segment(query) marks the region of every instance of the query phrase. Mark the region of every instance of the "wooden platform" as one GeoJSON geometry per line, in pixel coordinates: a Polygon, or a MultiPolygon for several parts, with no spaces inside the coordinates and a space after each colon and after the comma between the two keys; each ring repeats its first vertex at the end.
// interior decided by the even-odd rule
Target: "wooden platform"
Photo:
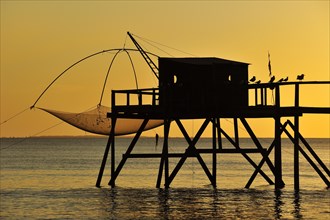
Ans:
{"type": "Polygon", "coordinates": [[[209,112],[202,115],[198,114],[190,113],[189,112],[185,113],[172,111],[171,113],[167,113],[161,110],[159,106],[146,105],[136,106],[117,106],[113,108],[113,112],[109,112],[107,116],[110,117],[114,116],[117,118],[128,118],[143,119],[147,118],[152,119],[177,118],[186,119],[194,119],[211,117],[212,118],[263,118],[284,117],[288,117],[301,116],[304,114],[330,114],[330,107],[287,107],[265,106],[256,106],[238,109],[228,109],[221,111],[212,113],[209,112]]]}

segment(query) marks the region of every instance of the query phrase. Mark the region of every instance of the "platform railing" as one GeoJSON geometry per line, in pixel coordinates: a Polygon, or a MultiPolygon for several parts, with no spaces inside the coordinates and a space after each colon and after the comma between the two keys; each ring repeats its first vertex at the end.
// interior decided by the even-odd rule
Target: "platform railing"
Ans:
{"type": "MultiPolygon", "coordinates": [[[[250,102],[249,103],[249,107],[265,107],[269,106],[282,107],[281,102],[281,97],[285,96],[292,95],[292,104],[288,107],[300,107],[300,99],[300,95],[301,87],[305,85],[325,85],[330,86],[330,81],[298,81],[296,82],[267,83],[255,84],[249,84],[247,88],[250,102]],[[287,93],[281,95],[280,91],[283,91],[284,87],[289,87],[293,87],[293,92],[289,94],[287,93]]],[[[159,105],[159,88],[148,88],[144,89],[118,90],[112,90],[112,97],[111,101],[112,107],[121,106],[137,106],[148,105],[155,106],[159,105]]],[[[285,99],[286,100],[290,99],[287,96],[285,99]]],[[[325,94],[326,98],[328,94],[325,94]]],[[[312,91],[313,93],[316,91],[312,91]]]]}
{"type": "Polygon", "coordinates": [[[118,102],[117,104],[119,98],[123,98],[120,101],[125,100],[124,102],[126,106],[133,106],[139,105],[137,106],[147,105],[151,105],[153,106],[158,105],[159,97],[159,89],[157,88],[145,88],[147,89],[117,90],[112,90],[112,96],[111,101],[112,107],[118,106],[118,102]]]}
{"type": "MultiPolygon", "coordinates": [[[[250,84],[248,86],[249,95],[249,99],[254,96],[254,103],[253,101],[249,103],[249,106],[274,106],[279,107],[281,106],[281,102],[280,98],[281,96],[280,92],[281,88],[285,87],[292,86],[294,87],[293,98],[291,107],[299,107],[300,105],[300,91],[302,86],[305,85],[319,85],[321,84],[330,86],[330,81],[299,81],[295,82],[290,82],[272,83],[250,84]],[[268,98],[271,97],[271,99],[268,98]]],[[[311,92],[315,93],[315,91],[311,92]]],[[[289,94],[284,94],[287,95],[289,94]]],[[[327,95],[329,94],[324,94],[327,95]]]]}

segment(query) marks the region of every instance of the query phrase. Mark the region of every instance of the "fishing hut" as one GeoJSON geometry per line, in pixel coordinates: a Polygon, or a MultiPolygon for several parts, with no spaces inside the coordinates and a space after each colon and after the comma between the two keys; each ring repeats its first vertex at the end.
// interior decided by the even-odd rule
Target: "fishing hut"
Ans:
{"type": "Polygon", "coordinates": [[[160,187],[164,177],[164,187],[168,188],[189,156],[196,158],[213,186],[217,187],[217,154],[241,154],[255,169],[245,187],[249,188],[258,173],[270,184],[274,184],[276,188],[281,188],[285,185],[282,178],[282,158],[281,137],[284,133],[292,140],[294,151],[294,188],[299,190],[299,160],[300,154],[309,162],[328,187],[330,187],[329,177],[330,173],[328,168],[315,153],[312,148],[299,132],[299,117],[306,113],[325,114],[330,114],[330,107],[303,107],[299,106],[299,87],[304,84],[329,84],[329,82],[292,82],[249,84],[248,75],[248,68],[249,64],[225,59],[204,57],[200,58],[173,58],[159,57],[158,66],[150,59],[148,55],[136,41],[132,35],[128,34],[151,69],[158,79],[158,88],[129,90],[118,90],[112,91],[112,111],[108,113],[112,125],[96,185],[100,185],[109,152],[110,150],[111,173],[110,186],[114,187],[116,180],[128,159],[137,158],[160,158],[156,187],[160,187]],[[162,153],[150,153],[139,154],[131,153],[149,120],[163,120],[163,146],[162,153]],[[117,167],[115,161],[115,132],[116,122],[118,118],[133,119],[144,119],[117,167]],[[269,118],[274,119],[274,139],[270,146],[263,146],[246,120],[250,118],[269,118]],[[170,153],[168,145],[170,127],[173,123],[177,124],[188,145],[184,153],[170,153]],[[280,95],[280,88],[284,86],[293,86],[295,91],[294,102],[293,106],[281,106],[280,95]],[[200,149],[195,146],[208,125],[212,126],[212,142],[209,149],[200,149]],[[238,123],[240,122],[253,141],[255,146],[250,148],[241,148],[239,141],[238,123]],[[192,139],[181,121],[187,119],[202,119],[203,123],[192,139]],[[220,125],[220,118],[233,119],[234,138],[227,134],[220,125]],[[212,154],[212,164],[209,168],[203,159],[202,154],[212,154]],[[233,145],[232,149],[222,147],[222,138],[226,138],[233,145]],[[265,164],[269,167],[274,178],[269,177],[261,168],[265,164]],[[248,155],[254,153],[261,154],[262,160],[256,162],[248,155]],[[174,157],[179,158],[178,164],[170,169],[169,160],[174,157]],[[127,101],[123,104],[117,103],[117,96],[124,96],[127,101]],[[293,121],[280,122],[282,117],[292,117],[293,121]],[[274,96],[274,103],[267,102],[270,93],[274,96]],[[248,100],[252,93],[255,101],[251,104],[248,100]],[[138,96],[138,102],[132,102],[132,96],[138,96]],[[274,159],[268,156],[274,150],[274,159]],[[292,128],[293,134],[288,131],[287,126],[292,128]],[[308,152],[302,148],[300,144],[304,145],[308,152]]]}

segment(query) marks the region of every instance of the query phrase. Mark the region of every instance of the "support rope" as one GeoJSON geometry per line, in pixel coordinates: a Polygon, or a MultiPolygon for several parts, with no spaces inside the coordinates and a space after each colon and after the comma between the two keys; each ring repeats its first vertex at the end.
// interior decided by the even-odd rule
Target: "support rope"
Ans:
{"type": "Polygon", "coordinates": [[[138,81],[137,76],[133,62],[133,61],[128,51],[125,50],[125,51],[127,54],[131,63],[131,64],[133,71],[135,79],[136,87],[138,90],[138,81]]]}
{"type": "Polygon", "coordinates": [[[1,148],[0,149],[1,151],[9,148],[13,146],[21,143],[38,135],[55,127],[65,122],[63,121],[60,122],[47,128],[32,135],[28,137],[24,138],[20,140],[5,147],[1,148]]]}
{"type": "Polygon", "coordinates": [[[110,64],[108,69],[107,72],[104,82],[101,94],[99,104],[97,105],[101,105],[105,89],[107,81],[110,71],[111,68],[115,59],[117,56],[122,50],[118,50],[113,57],[110,64]]]}
{"type": "Polygon", "coordinates": [[[1,125],[5,123],[18,116],[25,112],[25,111],[29,109],[30,108],[27,108],[17,113],[6,120],[2,122],[1,122],[0,126],[1,125]]]}
{"type": "MultiPolygon", "coordinates": [[[[133,62],[131,57],[128,51],[124,48],[121,50],[119,50],[117,51],[112,59],[108,69],[107,72],[104,82],[104,83],[101,94],[99,104],[97,105],[101,105],[103,99],[104,93],[106,86],[108,79],[107,81],[110,71],[110,70],[117,55],[123,51],[125,51],[128,56],[129,59],[132,67],[135,79],[136,88],[138,89],[138,83],[137,76],[133,62]]],[[[125,44],[124,45],[125,47],[125,44]]]]}
{"type": "Polygon", "coordinates": [[[158,49],[171,56],[173,56],[169,54],[169,53],[150,43],[151,42],[155,44],[157,44],[170,49],[175,50],[182,53],[195,57],[197,55],[194,55],[190,53],[174,48],[160,43],[154,41],[134,34],[131,34],[134,36],[142,40],[152,46],[158,49]]]}

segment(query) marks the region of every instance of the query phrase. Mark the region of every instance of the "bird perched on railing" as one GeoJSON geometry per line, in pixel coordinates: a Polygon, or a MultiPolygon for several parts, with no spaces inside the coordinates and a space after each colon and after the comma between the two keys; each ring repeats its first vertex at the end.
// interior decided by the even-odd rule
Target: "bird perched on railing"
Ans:
{"type": "Polygon", "coordinates": [[[276,82],[280,83],[284,81],[284,78],[282,78],[276,82]]]}
{"type": "Polygon", "coordinates": [[[275,76],[273,76],[269,79],[271,80],[267,83],[273,83],[275,80],[275,76]]]}
{"type": "Polygon", "coordinates": [[[255,82],[256,78],[254,75],[249,81],[251,82],[255,82]]]}
{"type": "Polygon", "coordinates": [[[299,81],[303,80],[305,75],[303,74],[297,76],[297,80],[301,80],[299,81]]]}
{"type": "Polygon", "coordinates": [[[288,77],[287,77],[283,79],[283,82],[287,82],[288,81],[288,77]]]}
{"type": "Polygon", "coordinates": [[[261,80],[259,80],[254,83],[256,84],[260,84],[261,82],[261,80]]]}

